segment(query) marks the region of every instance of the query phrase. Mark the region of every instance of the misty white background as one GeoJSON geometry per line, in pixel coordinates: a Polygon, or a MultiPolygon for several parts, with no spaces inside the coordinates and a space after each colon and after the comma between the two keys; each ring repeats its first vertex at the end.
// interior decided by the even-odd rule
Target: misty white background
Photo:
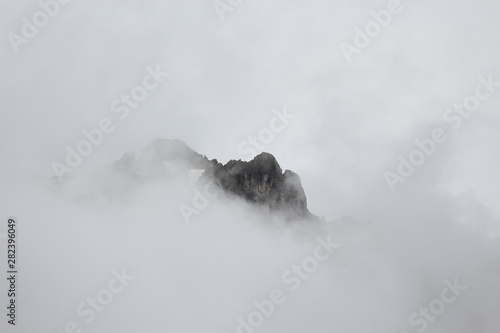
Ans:
{"type": "MultiPolygon", "coordinates": [[[[311,253],[314,245],[301,243],[287,230],[267,230],[251,213],[245,218],[241,207],[217,202],[199,219],[206,222],[185,226],[174,203],[176,194],[164,188],[145,189],[129,207],[89,207],[52,195],[37,185],[40,178],[53,176],[51,161],[64,161],[66,144],[74,147],[82,138],[81,130],[95,128],[103,116],[113,118],[116,127],[76,171],[82,173],[120,158],[123,153],[137,151],[156,138],[179,138],[200,153],[223,162],[240,158],[237,145],[269,124],[273,109],[286,107],[297,118],[264,149],[275,155],[282,168],[299,173],[312,212],[332,220],[345,214],[374,225],[368,230],[355,230],[344,237],[338,261],[331,260],[258,330],[265,332],[399,332],[407,327],[407,316],[440,294],[443,279],[457,277],[470,287],[428,331],[457,332],[497,332],[500,297],[498,280],[499,164],[499,118],[500,92],[494,93],[457,131],[447,130],[448,138],[405,183],[390,192],[382,173],[396,170],[399,155],[407,156],[415,147],[413,140],[427,138],[434,127],[447,127],[441,118],[445,110],[474,92],[479,75],[500,79],[497,1],[402,1],[403,10],[349,65],[338,47],[341,42],[353,43],[355,25],[361,27],[371,19],[370,11],[384,9],[387,1],[247,1],[220,20],[210,1],[74,1],[62,7],[60,13],[16,54],[6,37],[9,32],[20,33],[23,15],[30,18],[39,8],[36,2],[1,0],[0,5],[0,163],[2,225],[0,231],[5,233],[7,216],[16,216],[20,222],[21,269],[19,331],[60,332],[68,320],[76,320],[75,306],[107,285],[112,268],[126,267],[136,278],[96,321],[84,327],[87,332],[190,331],[190,332],[235,332],[237,315],[247,316],[255,299],[264,299],[273,288],[281,287],[282,272],[311,253]],[[159,65],[171,75],[123,122],[109,109],[112,101],[143,81],[146,67],[159,65]]],[[[0,327],[9,329],[3,318],[0,327]]]]}

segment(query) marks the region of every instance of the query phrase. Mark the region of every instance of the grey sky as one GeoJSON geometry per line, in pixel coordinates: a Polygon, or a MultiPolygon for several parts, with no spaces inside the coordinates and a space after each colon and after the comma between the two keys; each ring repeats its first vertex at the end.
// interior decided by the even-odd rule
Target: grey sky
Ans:
{"type": "MultiPolygon", "coordinates": [[[[373,19],[370,12],[386,9],[389,1],[265,0],[244,1],[221,21],[211,1],[75,1],[61,6],[59,12],[16,53],[7,36],[12,32],[20,35],[24,16],[30,19],[40,8],[36,1],[0,1],[0,155],[1,200],[11,205],[1,209],[4,216],[23,214],[33,204],[44,218],[51,217],[51,208],[38,203],[42,193],[31,194],[29,201],[22,201],[27,179],[53,176],[52,161],[64,162],[67,145],[74,147],[84,138],[80,131],[96,128],[103,117],[111,118],[115,127],[74,172],[83,173],[118,159],[126,152],[138,151],[155,138],[179,138],[199,153],[223,162],[242,158],[237,146],[269,125],[275,110],[285,108],[296,117],[263,150],[274,154],[283,169],[290,169],[300,175],[311,211],[330,220],[345,215],[379,223],[380,245],[385,237],[394,236],[384,251],[402,252],[406,245],[423,263],[439,250],[451,255],[463,234],[447,243],[436,238],[447,235],[448,228],[473,230],[472,234],[498,239],[500,211],[499,156],[500,87],[454,131],[442,118],[445,111],[474,93],[480,75],[500,82],[498,1],[490,0],[401,1],[402,11],[348,63],[339,46],[343,42],[354,44],[355,26],[362,28],[373,19]],[[406,157],[417,148],[413,141],[430,137],[434,127],[446,129],[447,139],[392,193],[383,175],[398,170],[398,155],[406,157]],[[142,83],[148,67],[158,66],[170,75],[122,121],[110,108],[113,101],[142,83]],[[433,238],[426,252],[418,252],[419,238],[433,238]],[[412,228],[419,237],[410,237],[412,228]]],[[[442,271],[466,271],[474,266],[470,259],[446,264],[442,271]]],[[[274,287],[273,279],[262,276],[258,286],[247,290],[250,305],[255,291],[274,287]]],[[[383,253],[371,259],[389,269],[399,265],[383,253]]],[[[470,251],[498,259],[487,246],[477,240],[478,247],[470,251]]],[[[66,206],[57,218],[68,222],[76,213],[66,206]]],[[[401,311],[402,323],[418,304],[405,304],[401,311]]],[[[138,271],[145,268],[138,257],[127,262],[138,271]]],[[[441,270],[436,259],[427,271],[434,277],[441,270]]],[[[65,231],[94,235],[82,226],[65,231]]],[[[109,262],[99,279],[105,279],[112,266],[109,262]]],[[[321,295],[321,288],[311,284],[312,295],[321,295]]],[[[381,298],[373,293],[367,304],[375,304],[381,298]]],[[[360,255],[350,259],[369,262],[371,257],[360,255]]],[[[381,274],[378,278],[386,285],[392,277],[381,274]]],[[[86,213],[90,219],[100,215],[93,211],[86,213]]],[[[131,230],[126,230],[126,239],[133,239],[131,230]]],[[[329,289],[332,297],[342,290],[329,289]]],[[[418,294],[417,288],[400,286],[418,294]]],[[[387,308],[397,308],[397,298],[387,308]]],[[[250,256],[258,268],[259,258],[250,256]]],[[[153,216],[153,207],[143,209],[153,216]]],[[[293,317],[293,307],[284,312],[293,317]]],[[[306,296],[299,304],[309,303],[306,296]]],[[[272,252],[273,244],[264,247],[272,252]]],[[[265,265],[273,266],[270,258],[265,265]]],[[[71,301],[80,302],[76,295],[71,301]]]]}

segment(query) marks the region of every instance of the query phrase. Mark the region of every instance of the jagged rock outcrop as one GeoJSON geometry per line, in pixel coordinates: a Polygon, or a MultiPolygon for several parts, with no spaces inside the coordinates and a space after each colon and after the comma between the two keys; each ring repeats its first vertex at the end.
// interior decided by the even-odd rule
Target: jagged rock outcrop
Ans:
{"type": "Polygon", "coordinates": [[[212,181],[222,189],[227,195],[241,198],[248,202],[258,206],[269,212],[281,214],[290,219],[316,218],[308,211],[306,196],[301,184],[299,176],[290,170],[283,171],[274,156],[268,153],[262,153],[258,155],[251,161],[232,160],[224,165],[220,163],[215,159],[211,160],[195,151],[181,140],[156,139],[140,152],[136,153],[126,153],[118,160],[110,164],[96,177],[101,191],[108,195],[130,192],[135,188],[148,182],[179,181],[188,183],[190,170],[201,170],[200,182],[212,181]]]}
{"type": "Polygon", "coordinates": [[[237,195],[270,211],[283,213],[288,217],[294,217],[305,218],[311,215],[307,208],[307,200],[298,175],[287,169],[284,174],[281,168],[274,156],[268,153],[261,153],[252,160],[248,162],[231,160],[225,165],[217,169],[215,176],[222,188],[226,191],[237,195]]]}

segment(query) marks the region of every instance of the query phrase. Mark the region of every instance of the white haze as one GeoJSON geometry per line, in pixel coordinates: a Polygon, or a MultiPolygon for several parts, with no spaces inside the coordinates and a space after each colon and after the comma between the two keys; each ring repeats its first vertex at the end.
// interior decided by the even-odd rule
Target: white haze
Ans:
{"type": "MultiPolygon", "coordinates": [[[[266,299],[274,288],[289,290],[280,278],[285,271],[313,253],[317,236],[330,234],[342,246],[295,292],[286,292],[287,299],[255,332],[417,332],[408,323],[408,316],[440,295],[444,280],[457,279],[468,288],[425,332],[494,333],[500,331],[499,178],[499,91],[481,106],[407,181],[391,193],[382,175],[397,168],[398,158],[414,149],[413,139],[427,137],[434,127],[443,126],[442,112],[474,91],[478,76],[491,74],[499,81],[498,3],[494,1],[406,1],[403,12],[348,65],[338,47],[340,41],[352,42],[354,26],[363,26],[370,18],[370,11],[387,7],[385,1],[246,1],[221,22],[209,1],[74,1],[68,5],[16,55],[6,37],[0,41],[0,169],[1,233],[5,232],[7,216],[15,216],[19,222],[20,270],[18,328],[9,327],[1,310],[0,332],[63,332],[66,321],[84,322],[75,312],[77,305],[107,286],[112,270],[124,268],[136,278],[89,324],[82,324],[82,332],[236,332],[237,316],[245,317],[254,309],[252,302],[266,299]],[[298,116],[265,150],[275,155],[282,167],[300,174],[311,212],[332,220],[346,214],[361,222],[345,228],[331,223],[318,231],[266,219],[241,202],[218,197],[187,226],[179,213],[178,204],[192,200],[191,189],[151,183],[110,203],[100,196],[90,201],[77,196],[92,190],[90,172],[144,146],[157,137],[181,139],[198,152],[223,162],[241,158],[236,147],[250,135],[256,135],[283,106],[298,116]],[[68,186],[65,192],[54,192],[44,179],[53,175],[51,161],[64,161],[66,144],[75,147],[83,129],[95,128],[102,117],[117,118],[110,110],[111,101],[141,82],[147,66],[161,65],[170,75],[125,121],[116,123],[116,128],[76,171],[81,180],[68,186]]],[[[22,19],[38,10],[36,2],[4,0],[0,2],[0,35],[20,30],[22,19]]],[[[5,304],[6,281],[1,280],[0,304],[5,304]]]]}

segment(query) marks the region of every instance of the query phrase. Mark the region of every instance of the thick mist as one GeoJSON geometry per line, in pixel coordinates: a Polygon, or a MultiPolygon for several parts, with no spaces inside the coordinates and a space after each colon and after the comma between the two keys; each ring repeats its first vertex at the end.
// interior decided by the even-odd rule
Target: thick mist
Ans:
{"type": "MultiPolygon", "coordinates": [[[[180,183],[147,184],[126,195],[116,198],[82,195],[88,191],[76,178],[61,189],[41,182],[14,189],[7,200],[8,208],[19,212],[20,262],[19,329],[23,332],[41,331],[64,332],[67,323],[75,322],[83,332],[191,331],[202,332],[246,332],[238,318],[246,319],[257,309],[254,302],[263,303],[276,290],[281,291],[279,303],[255,330],[263,332],[351,332],[360,331],[383,332],[416,332],[423,327],[421,315],[414,317],[413,325],[408,321],[411,315],[440,298],[447,281],[465,287],[451,304],[445,304],[444,312],[427,323],[426,332],[494,332],[499,324],[496,314],[499,306],[498,259],[498,241],[486,228],[457,226],[451,213],[452,205],[426,206],[425,212],[388,221],[357,221],[347,218],[325,223],[288,223],[263,214],[248,204],[220,193],[186,223],[179,210],[179,204],[193,205],[196,187],[181,187],[180,183]],[[114,276],[112,272],[123,270],[130,279],[121,292],[114,294],[109,304],[95,303],[100,312],[87,305],[88,298],[99,300],[99,294],[114,276]],[[330,254],[327,247],[317,251],[317,247],[331,242],[330,254]],[[293,266],[304,267],[296,274],[293,266]]],[[[104,292],[100,298],[107,302],[104,292]]],[[[445,293],[451,299],[454,293],[445,293]]]]}
{"type": "Polygon", "coordinates": [[[7,219],[17,219],[19,265],[16,328],[6,322],[8,279],[0,279],[0,332],[281,332],[408,332],[498,333],[500,326],[499,173],[499,82],[498,3],[492,0],[470,1],[274,1],[80,1],[44,0],[40,2],[0,0],[0,203],[0,270],[6,275],[7,219]],[[179,138],[199,153],[224,164],[232,159],[249,160],[262,151],[272,153],[283,168],[299,174],[311,212],[325,218],[325,223],[287,222],[223,193],[209,193],[184,172],[176,170],[170,179],[131,184],[123,179],[110,182],[103,170],[125,154],[139,152],[156,138],[179,138]],[[34,33],[25,25],[51,3],[52,12],[34,33]],[[360,36],[370,24],[381,29],[370,38],[360,36]],[[188,222],[180,207],[192,207],[188,222]],[[67,170],[71,177],[56,175],[67,170]]]}

